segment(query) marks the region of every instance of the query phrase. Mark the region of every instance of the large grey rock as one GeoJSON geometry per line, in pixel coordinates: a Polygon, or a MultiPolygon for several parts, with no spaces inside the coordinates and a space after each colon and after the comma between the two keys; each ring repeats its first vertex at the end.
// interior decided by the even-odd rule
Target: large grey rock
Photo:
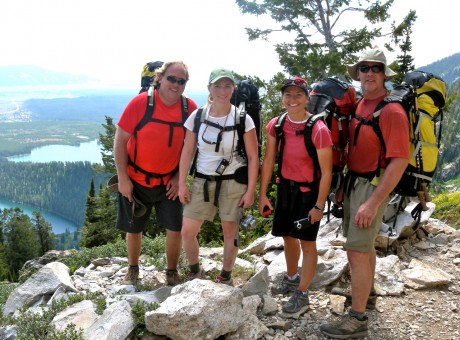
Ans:
{"type": "Polygon", "coordinates": [[[430,288],[445,285],[450,283],[455,278],[448,273],[447,273],[440,269],[433,267],[426,263],[420,261],[416,259],[412,259],[409,265],[409,268],[402,271],[404,284],[409,287],[415,289],[419,289],[430,288]]]}
{"type": "Polygon", "coordinates": [[[134,330],[136,323],[131,314],[131,307],[127,301],[120,301],[112,304],[104,311],[101,317],[88,328],[84,333],[85,340],[113,340],[126,339],[130,333],[134,330]]]}
{"type": "Polygon", "coordinates": [[[54,317],[51,323],[58,331],[62,331],[70,324],[74,324],[76,327],[76,329],[86,330],[88,328],[98,319],[98,315],[96,313],[96,306],[91,300],[85,300],[78,303],[76,303],[68,307],[54,317]]]}
{"type": "Polygon", "coordinates": [[[9,315],[14,313],[18,309],[24,306],[30,307],[35,305],[38,301],[45,303],[54,293],[59,287],[63,287],[65,291],[70,291],[77,292],[71,281],[69,274],[69,268],[61,262],[52,262],[47,264],[29,278],[26,282],[15,289],[10,295],[3,308],[3,315],[9,315]]]}
{"type": "Polygon", "coordinates": [[[259,271],[246,282],[242,288],[242,293],[243,291],[244,296],[257,295],[263,295],[267,293],[270,281],[269,279],[267,266],[263,266],[259,271]]]}
{"type": "Polygon", "coordinates": [[[147,330],[155,334],[164,335],[176,340],[195,339],[214,339],[222,335],[238,330],[244,323],[247,318],[242,306],[243,294],[240,289],[212,282],[208,280],[195,279],[184,284],[173,288],[171,296],[164,301],[158,309],[146,313],[145,318],[146,326],[147,330]]]}
{"type": "Polygon", "coordinates": [[[383,258],[377,258],[375,275],[374,282],[374,286],[378,295],[389,295],[398,296],[404,292],[404,285],[400,269],[400,262],[399,258],[395,255],[390,255],[383,258]]]}

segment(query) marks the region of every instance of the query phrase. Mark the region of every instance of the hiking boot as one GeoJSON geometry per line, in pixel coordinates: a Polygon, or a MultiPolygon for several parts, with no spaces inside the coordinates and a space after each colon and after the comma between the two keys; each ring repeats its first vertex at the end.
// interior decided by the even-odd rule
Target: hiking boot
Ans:
{"type": "Polygon", "coordinates": [[[300,276],[297,276],[294,280],[290,280],[287,275],[288,274],[285,274],[281,282],[279,282],[271,287],[271,293],[275,295],[280,294],[284,295],[290,292],[292,292],[296,290],[300,282],[300,276]]]}
{"type": "MultiPolygon", "coordinates": [[[[351,300],[352,296],[351,293],[351,289],[347,287],[348,288],[333,287],[330,293],[332,293],[331,294],[343,296],[351,300]]],[[[376,309],[377,295],[374,289],[372,289],[368,298],[367,304],[366,307],[368,309],[376,309]]]]}
{"type": "Polygon", "coordinates": [[[287,313],[295,313],[299,311],[305,306],[309,305],[308,291],[304,293],[298,290],[296,290],[288,301],[283,305],[282,310],[287,313]]]}
{"type": "Polygon", "coordinates": [[[219,275],[219,276],[216,277],[216,283],[220,283],[225,284],[231,286],[233,286],[233,279],[231,277],[227,279],[226,279],[219,275]]]}
{"type": "Polygon", "coordinates": [[[205,277],[205,272],[204,270],[200,265],[199,270],[197,273],[189,272],[188,275],[188,280],[190,281],[198,278],[199,279],[204,279],[205,277]]]}
{"type": "Polygon", "coordinates": [[[365,338],[368,334],[368,319],[360,320],[347,314],[338,322],[333,324],[324,324],[320,325],[320,331],[325,335],[331,338],[338,339],[361,338],[365,338]]]}
{"type": "Polygon", "coordinates": [[[135,267],[129,266],[127,271],[122,281],[123,284],[126,285],[134,285],[138,282],[139,272],[139,267],[135,267]]]}
{"type": "Polygon", "coordinates": [[[167,269],[166,272],[166,276],[167,284],[170,286],[175,286],[179,284],[180,282],[180,277],[177,270],[176,269],[172,269],[172,270],[167,269]]]}

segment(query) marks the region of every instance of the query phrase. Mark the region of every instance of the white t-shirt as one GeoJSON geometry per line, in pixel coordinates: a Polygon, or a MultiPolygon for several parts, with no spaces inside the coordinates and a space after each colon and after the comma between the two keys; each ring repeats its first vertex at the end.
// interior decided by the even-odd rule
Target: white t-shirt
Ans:
{"type": "MultiPolygon", "coordinates": [[[[216,153],[216,144],[218,135],[220,130],[203,122],[200,127],[197,138],[198,156],[196,166],[198,172],[207,175],[219,175],[215,171],[224,158],[230,162],[222,175],[232,174],[240,167],[246,165],[247,161],[236,152],[238,140],[238,135],[237,130],[225,131],[223,132],[218,151],[216,153]]],[[[205,119],[224,127],[235,126],[235,113],[240,111],[232,104],[229,114],[223,117],[213,117],[209,115],[209,106],[203,108],[202,115],[205,115],[205,119]]],[[[194,127],[194,121],[198,110],[195,110],[188,118],[184,125],[188,130],[193,131],[194,127]]],[[[245,133],[255,128],[254,122],[250,116],[246,113],[245,128],[245,133]]]]}

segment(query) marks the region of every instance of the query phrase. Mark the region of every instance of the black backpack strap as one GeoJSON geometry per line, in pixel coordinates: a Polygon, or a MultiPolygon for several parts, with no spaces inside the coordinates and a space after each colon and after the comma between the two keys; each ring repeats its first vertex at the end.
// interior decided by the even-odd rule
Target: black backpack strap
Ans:
{"type": "MultiPolygon", "coordinates": [[[[382,150],[381,153],[386,154],[386,148],[382,132],[380,128],[379,119],[381,112],[385,105],[389,103],[395,101],[391,98],[388,100],[386,99],[390,97],[386,97],[377,105],[372,116],[371,120],[364,118],[355,113],[356,106],[352,113],[352,118],[357,119],[359,124],[356,127],[353,138],[353,145],[356,145],[357,140],[361,126],[364,125],[372,126],[373,130],[377,136],[380,142],[382,150]]],[[[376,177],[380,175],[380,155],[377,161],[377,167],[374,173],[376,177]]]]}
{"type": "Polygon", "coordinates": [[[278,169],[278,176],[279,180],[282,176],[281,175],[283,156],[284,147],[285,143],[285,139],[283,129],[284,124],[287,116],[287,111],[279,116],[275,125],[275,130],[278,147],[279,150],[277,159],[278,169]]]}
{"type": "MultiPolygon", "coordinates": [[[[198,133],[201,125],[204,121],[205,119],[205,115],[203,115],[203,111],[205,107],[206,106],[203,106],[198,109],[194,119],[193,133],[195,133],[197,141],[198,139],[198,133]]],[[[196,172],[196,165],[198,153],[198,150],[196,149],[194,157],[191,165],[189,170],[189,174],[192,175],[196,172]]]]}
{"type": "Polygon", "coordinates": [[[318,180],[321,174],[317,151],[313,143],[312,139],[312,135],[313,127],[318,121],[323,119],[323,116],[319,115],[313,115],[309,117],[306,123],[304,131],[304,141],[307,151],[309,155],[312,159],[314,164],[314,181],[316,184],[316,190],[319,186],[318,180]]]}
{"type": "Polygon", "coordinates": [[[246,119],[246,115],[245,102],[241,102],[239,108],[239,112],[236,113],[235,118],[235,128],[237,132],[238,137],[237,150],[240,155],[246,159],[248,159],[247,158],[244,141],[245,125],[246,119]]]}
{"type": "MultiPolygon", "coordinates": [[[[137,134],[147,123],[152,122],[170,125],[170,131],[168,143],[169,148],[172,144],[173,135],[175,127],[181,127],[185,128],[183,125],[188,117],[188,100],[185,96],[181,95],[181,102],[182,122],[169,122],[152,117],[154,112],[155,102],[154,87],[150,86],[147,92],[147,104],[145,112],[143,117],[137,124],[132,134],[137,144],[137,134]]],[[[171,172],[164,174],[159,174],[153,173],[146,171],[136,164],[137,156],[137,148],[138,147],[134,146],[134,159],[128,161],[129,165],[133,166],[136,172],[138,171],[146,175],[146,183],[149,184],[150,182],[150,178],[160,178],[170,174],[171,173],[177,171],[177,169],[175,169],[171,172]]]]}

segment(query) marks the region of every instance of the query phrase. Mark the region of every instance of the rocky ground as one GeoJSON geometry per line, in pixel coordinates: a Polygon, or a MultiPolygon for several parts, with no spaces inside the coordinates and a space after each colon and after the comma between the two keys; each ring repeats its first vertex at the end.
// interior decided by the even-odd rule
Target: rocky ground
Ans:
{"type": "MultiPolygon", "coordinates": [[[[394,339],[440,339],[447,340],[460,339],[460,266],[454,263],[452,258],[446,257],[446,249],[442,248],[427,250],[420,250],[410,247],[402,263],[408,263],[413,257],[422,260],[454,276],[455,280],[447,286],[421,290],[405,288],[405,293],[399,296],[378,296],[376,309],[367,311],[369,319],[369,335],[367,339],[389,340],[394,339]]],[[[324,289],[311,292],[310,300],[311,304],[310,309],[298,319],[285,319],[276,314],[275,316],[262,318],[265,324],[278,325],[270,328],[270,334],[265,335],[265,339],[306,339],[310,340],[319,339],[328,339],[319,332],[319,327],[324,321],[330,322],[341,318],[332,313],[329,307],[329,294],[324,289]]],[[[288,298],[279,298],[279,306],[282,302],[288,298]]],[[[344,307],[349,307],[349,300],[344,307]]]]}

